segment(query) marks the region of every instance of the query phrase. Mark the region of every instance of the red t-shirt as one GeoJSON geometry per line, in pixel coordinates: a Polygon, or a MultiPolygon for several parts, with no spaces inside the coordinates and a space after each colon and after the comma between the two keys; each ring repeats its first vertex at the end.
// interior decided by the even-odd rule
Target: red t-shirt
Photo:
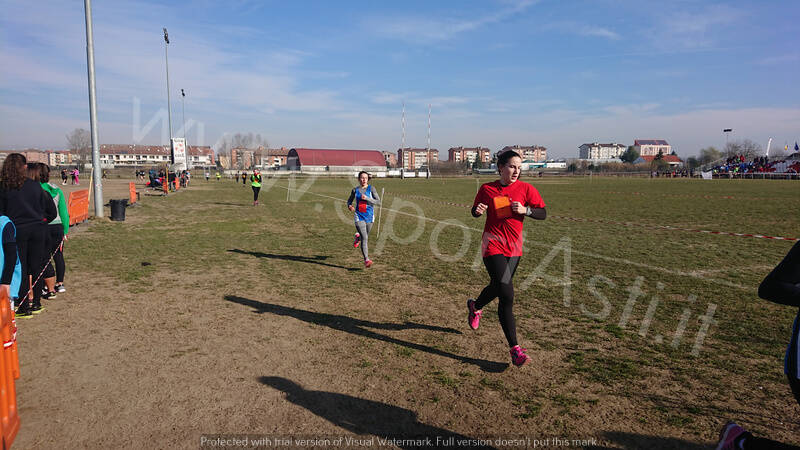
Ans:
{"type": "Polygon", "coordinates": [[[490,183],[483,184],[476,195],[473,206],[483,203],[487,205],[485,225],[482,240],[482,257],[501,254],[510,257],[522,255],[522,233],[524,216],[511,211],[511,202],[516,201],[532,208],[544,208],[545,204],[537,190],[532,185],[519,180],[504,187],[498,180],[490,183]]]}

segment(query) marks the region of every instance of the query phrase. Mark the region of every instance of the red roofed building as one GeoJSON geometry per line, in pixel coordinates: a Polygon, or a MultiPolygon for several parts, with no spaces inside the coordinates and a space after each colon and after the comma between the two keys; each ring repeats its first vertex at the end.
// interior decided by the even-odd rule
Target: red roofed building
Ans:
{"type": "Polygon", "coordinates": [[[371,173],[386,172],[386,161],[382,152],[375,150],[318,149],[293,148],[288,151],[287,164],[289,170],[298,170],[304,172],[328,172],[349,173],[364,170],[371,173]]]}

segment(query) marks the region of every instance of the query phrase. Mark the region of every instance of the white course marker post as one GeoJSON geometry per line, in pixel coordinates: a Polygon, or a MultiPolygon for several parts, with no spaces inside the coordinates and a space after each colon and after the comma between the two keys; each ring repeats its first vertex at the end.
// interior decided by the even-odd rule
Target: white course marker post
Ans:
{"type": "Polygon", "coordinates": [[[379,206],[378,220],[378,224],[377,229],[376,238],[379,237],[380,233],[381,216],[382,206],[385,199],[384,194],[385,188],[382,188],[381,195],[381,202],[379,206]]]}

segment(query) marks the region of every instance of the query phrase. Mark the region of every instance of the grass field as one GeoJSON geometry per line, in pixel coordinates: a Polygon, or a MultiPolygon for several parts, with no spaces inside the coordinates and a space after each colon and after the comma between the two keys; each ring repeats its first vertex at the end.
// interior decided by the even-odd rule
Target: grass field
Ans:
{"type": "MultiPolygon", "coordinates": [[[[79,447],[198,447],[202,434],[243,434],[276,436],[433,435],[473,438],[523,436],[532,440],[579,439],[588,448],[708,448],[726,419],[735,419],[753,432],[800,445],[800,415],[783,374],[783,356],[796,311],[757,299],[757,285],[794,242],[689,231],[698,230],[800,238],[800,184],[788,181],[647,179],[529,179],[547,203],[547,221],[526,221],[526,249],[515,278],[518,337],[533,359],[522,369],[513,368],[492,303],[478,331],[467,328],[465,299],[476,296],[488,280],[478,255],[483,219],[473,219],[468,211],[479,183],[491,179],[374,180],[377,191],[386,190],[381,224],[372,231],[370,246],[374,267],[364,270],[360,253],[352,247],[353,224],[343,204],[355,179],[267,179],[259,207],[253,208],[251,188],[228,181],[197,181],[187,190],[164,197],[144,196],[121,223],[98,218],[78,227],[66,249],[68,292],[45,304],[45,313],[19,324],[22,377],[17,385],[22,427],[16,443],[20,448],[79,447]]],[[[124,180],[110,180],[107,193],[124,180]]]]}

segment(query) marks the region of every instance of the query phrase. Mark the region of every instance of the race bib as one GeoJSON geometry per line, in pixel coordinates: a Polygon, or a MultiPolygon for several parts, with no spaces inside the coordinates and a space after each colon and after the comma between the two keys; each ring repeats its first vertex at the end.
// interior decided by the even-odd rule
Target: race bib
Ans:
{"type": "Polygon", "coordinates": [[[511,217],[512,213],[511,206],[511,201],[509,197],[505,196],[498,196],[493,198],[493,202],[495,211],[498,218],[502,219],[506,218],[511,217]]]}
{"type": "Polygon", "coordinates": [[[362,213],[366,213],[367,211],[367,205],[365,202],[361,201],[359,203],[358,201],[358,206],[357,210],[362,213]]]}

